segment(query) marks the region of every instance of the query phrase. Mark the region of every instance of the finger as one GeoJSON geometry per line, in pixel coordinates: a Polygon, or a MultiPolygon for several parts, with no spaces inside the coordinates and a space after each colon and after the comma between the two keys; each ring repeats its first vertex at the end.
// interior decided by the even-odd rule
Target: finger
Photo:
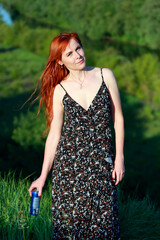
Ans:
{"type": "Polygon", "coordinates": [[[38,191],[38,196],[41,197],[42,193],[42,188],[39,188],[38,191]]]}
{"type": "Polygon", "coordinates": [[[30,190],[28,190],[31,198],[32,195],[32,190],[29,189],[30,190]]]}
{"type": "Polygon", "coordinates": [[[33,188],[30,188],[29,191],[30,196],[32,196],[32,194],[33,188]]]}
{"type": "Polygon", "coordinates": [[[32,196],[32,191],[37,188],[33,185],[31,185],[31,187],[29,189],[30,196],[32,196]]]}
{"type": "Polygon", "coordinates": [[[122,182],[122,180],[124,176],[123,172],[122,174],[118,175],[120,177],[117,178],[118,180],[115,185],[117,185],[121,180],[122,182]]]}
{"type": "Polygon", "coordinates": [[[119,174],[116,174],[116,181],[115,185],[117,185],[119,183],[120,179],[119,174]]]}
{"type": "Polygon", "coordinates": [[[115,178],[115,168],[112,173],[112,180],[116,179],[115,178]]]}
{"type": "Polygon", "coordinates": [[[31,197],[32,191],[32,184],[28,190],[30,195],[31,197]]]}
{"type": "Polygon", "coordinates": [[[121,180],[120,181],[124,178],[125,174],[125,173],[124,171],[121,175],[121,180]]]}

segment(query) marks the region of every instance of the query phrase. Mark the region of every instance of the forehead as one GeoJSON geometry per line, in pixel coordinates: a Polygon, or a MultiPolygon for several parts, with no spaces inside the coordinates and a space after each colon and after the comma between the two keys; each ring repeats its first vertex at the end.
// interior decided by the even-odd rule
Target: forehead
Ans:
{"type": "Polygon", "coordinates": [[[75,50],[75,48],[80,44],[76,41],[78,40],[76,40],[72,38],[72,40],[71,38],[64,52],[64,53],[68,53],[67,52],[75,50]]]}

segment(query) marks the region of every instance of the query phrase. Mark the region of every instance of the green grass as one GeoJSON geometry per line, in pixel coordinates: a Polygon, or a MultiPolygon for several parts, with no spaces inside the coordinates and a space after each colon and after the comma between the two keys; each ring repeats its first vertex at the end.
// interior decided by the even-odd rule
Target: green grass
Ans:
{"type": "MultiPolygon", "coordinates": [[[[33,216],[29,214],[30,208],[30,197],[28,191],[30,184],[29,177],[23,179],[21,175],[16,180],[14,172],[10,172],[4,176],[5,177],[0,176],[0,187],[1,191],[0,200],[0,240],[15,240],[19,239],[28,240],[41,239],[46,240],[51,239],[52,235],[52,226],[51,203],[51,181],[47,182],[44,188],[40,204],[40,211],[38,216],[33,216]]],[[[143,240],[152,239],[160,239],[160,213],[159,209],[155,209],[154,205],[150,201],[147,197],[142,200],[134,199],[129,197],[125,200],[122,193],[118,187],[119,197],[119,214],[121,234],[121,240],[132,240],[139,239],[143,240]]]]}
{"type": "Polygon", "coordinates": [[[0,239],[34,239],[51,239],[52,231],[51,203],[51,185],[46,186],[46,189],[44,190],[40,205],[40,214],[37,216],[33,216],[29,214],[30,210],[30,198],[28,190],[30,185],[28,178],[22,179],[20,176],[18,180],[15,179],[14,173],[9,172],[4,178],[0,177],[0,186],[1,190],[0,203],[1,214],[0,221],[0,239]]]}

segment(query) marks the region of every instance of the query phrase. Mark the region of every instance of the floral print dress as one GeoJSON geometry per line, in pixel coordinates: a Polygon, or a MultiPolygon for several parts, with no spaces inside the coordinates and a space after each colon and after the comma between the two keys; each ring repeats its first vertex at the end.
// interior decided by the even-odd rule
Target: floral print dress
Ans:
{"type": "Polygon", "coordinates": [[[63,102],[65,115],[65,120],[63,125],[61,137],[57,146],[52,173],[52,205],[53,227],[53,235],[52,239],[87,240],[101,239],[105,240],[120,240],[119,222],[118,215],[118,200],[115,182],[112,178],[113,165],[114,157],[112,143],[112,138],[110,125],[111,113],[111,104],[109,91],[104,81],[101,68],[102,83],[95,97],[87,110],[70,97],[62,85],[61,86],[65,90],[65,94],[63,98],[63,102]]]}

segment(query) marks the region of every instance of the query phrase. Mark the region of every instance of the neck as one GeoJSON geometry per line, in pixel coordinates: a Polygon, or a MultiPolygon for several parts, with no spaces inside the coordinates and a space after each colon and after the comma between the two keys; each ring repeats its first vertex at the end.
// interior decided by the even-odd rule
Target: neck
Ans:
{"type": "Polygon", "coordinates": [[[88,71],[87,65],[84,69],[80,70],[70,70],[69,77],[69,79],[81,82],[84,80],[86,73],[87,69],[88,71]]]}

